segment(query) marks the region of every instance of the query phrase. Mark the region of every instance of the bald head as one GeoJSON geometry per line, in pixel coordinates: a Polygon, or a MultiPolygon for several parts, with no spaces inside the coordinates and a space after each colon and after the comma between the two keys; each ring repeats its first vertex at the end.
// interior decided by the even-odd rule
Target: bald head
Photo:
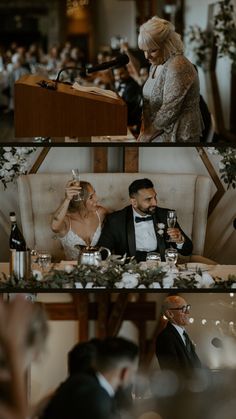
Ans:
{"type": "Polygon", "coordinates": [[[182,327],[183,327],[189,324],[189,310],[185,311],[187,304],[186,300],[182,297],[177,295],[173,295],[165,298],[162,305],[162,312],[167,318],[171,323],[178,325],[182,327]]]}

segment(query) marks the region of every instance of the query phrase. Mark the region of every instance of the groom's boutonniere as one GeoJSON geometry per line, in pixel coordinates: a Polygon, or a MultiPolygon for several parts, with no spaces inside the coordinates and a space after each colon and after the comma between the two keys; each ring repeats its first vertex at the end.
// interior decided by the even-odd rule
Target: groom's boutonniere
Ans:
{"type": "Polygon", "coordinates": [[[158,228],[157,232],[161,237],[164,233],[165,225],[164,223],[157,223],[157,228],[158,228]]]}

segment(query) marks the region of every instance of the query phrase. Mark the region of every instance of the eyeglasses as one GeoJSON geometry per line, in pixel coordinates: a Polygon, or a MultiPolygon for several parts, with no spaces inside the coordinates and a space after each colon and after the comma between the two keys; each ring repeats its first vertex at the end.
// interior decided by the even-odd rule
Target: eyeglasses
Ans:
{"type": "Polygon", "coordinates": [[[185,305],[181,307],[173,308],[169,308],[169,310],[180,310],[183,312],[181,313],[186,313],[190,311],[191,307],[191,305],[187,304],[189,305],[185,305]]]}

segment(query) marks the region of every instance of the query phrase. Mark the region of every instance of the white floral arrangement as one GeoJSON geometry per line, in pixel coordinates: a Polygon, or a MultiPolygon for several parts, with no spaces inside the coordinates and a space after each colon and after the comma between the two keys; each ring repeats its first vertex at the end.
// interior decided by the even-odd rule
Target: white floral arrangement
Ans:
{"type": "Polygon", "coordinates": [[[191,272],[182,271],[170,272],[167,265],[163,266],[149,266],[147,262],[138,263],[133,259],[129,263],[122,265],[111,262],[108,262],[99,266],[89,266],[83,265],[70,267],[66,264],[62,270],[53,269],[43,276],[41,272],[37,270],[33,271],[32,278],[19,280],[12,276],[8,276],[3,273],[0,276],[0,290],[6,292],[12,292],[12,289],[18,289],[31,290],[31,292],[37,292],[41,289],[91,289],[89,290],[98,289],[128,290],[135,289],[197,289],[207,288],[214,289],[227,289],[236,288],[236,275],[229,275],[227,279],[217,277],[213,277],[207,272],[202,271],[197,266],[195,271],[191,272]]]}
{"type": "Polygon", "coordinates": [[[36,147],[0,147],[0,180],[3,184],[5,189],[9,182],[15,181],[18,176],[26,173],[29,167],[29,161],[28,156],[36,150],[36,147]]]}
{"type": "Polygon", "coordinates": [[[223,148],[207,147],[208,152],[213,155],[217,155],[220,156],[219,167],[219,171],[221,175],[221,179],[226,183],[228,190],[231,186],[234,190],[236,187],[236,149],[231,147],[223,148]]]}
{"type": "Polygon", "coordinates": [[[230,0],[223,0],[215,3],[215,6],[213,20],[213,30],[211,31],[202,29],[197,25],[190,26],[186,32],[186,37],[187,45],[191,43],[191,49],[194,54],[195,64],[202,67],[205,70],[209,68],[209,61],[210,53],[212,50],[213,39],[217,47],[217,53],[219,57],[227,56],[236,65],[236,28],[234,14],[234,7],[230,0]]]}
{"type": "Polygon", "coordinates": [[[210,53],[212,49],[212,35],[207,31],[202,29],[197,25],[191,25],[186,32],[186,41],[187,45],[191,44],[190,48],[193,54],[193,60],[196,65],[202,67],[206,71],[209,67],[209,59],[210,53]]]}

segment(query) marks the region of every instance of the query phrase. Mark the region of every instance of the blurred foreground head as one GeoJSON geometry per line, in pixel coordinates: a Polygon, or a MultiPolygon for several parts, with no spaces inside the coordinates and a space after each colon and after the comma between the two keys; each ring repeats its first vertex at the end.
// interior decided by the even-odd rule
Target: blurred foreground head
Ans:
{"type": "Polygon", "coordinates": [[[87,342],[80,342],[73,346],[73,348],[69,351],[68,356],[68,374],[70,375],[79,373],[88,372],[94,368],[96,362],[97,348],[100,343],[99,339],[94,338],[87,342]]]}
{"type": "Polygon", "coordinates": [[[44,349],[49,330],[48,325],[48,320],[47,315],[43,306],[41,303],[32,303],[28,301],[22,296],[18,296],[9,302],[0,302],[0,315],[1,319],[0,324],[0,369],[8,369],[8,349],[13,347],[22,354],[22,361],[25,368],[34,360],[35,360],[44,349]]]}
{"type": "Polygon", "coordinates": [[[114,389],[121,387],[125,388],[129,386],[133,381],[138,367],[138,347],[135,343],[123,338],[119,337],[108,337],[99,343],[97,347],[96,365],[95,366],[96,370],[104,375],[112,385],[114,389]]]}

